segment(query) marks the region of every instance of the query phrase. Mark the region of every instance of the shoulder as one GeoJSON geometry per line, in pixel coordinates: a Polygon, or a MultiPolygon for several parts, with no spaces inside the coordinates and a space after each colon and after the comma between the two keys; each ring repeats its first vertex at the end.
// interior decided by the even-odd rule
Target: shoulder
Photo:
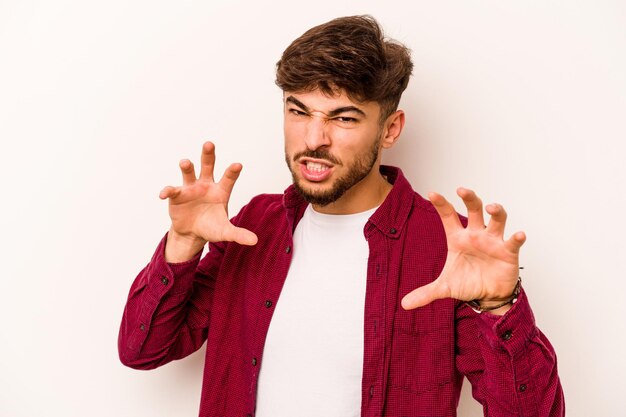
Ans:
{"type": "MultiPolygon", "coordinates": [[[[417,192],[413,191],[413,209],[409,217],[409,221],[415,221],[425,223],[443,231],[443,224],[439,215],[433,204],[427,199],[423,197],[417,192]]],[[[460,220],[464,227],[467,223],[467,218],[461,214],[457,213],[460,220]]]]}
{"type": "Polygon", "coordinates": [[[259,194],[251,199],[250,202],[243,208],[248,210],[271,209],[282,208],[283,204],[284,194],[259,194]]]}
{"type": "Polygon", "coordinates": [[[252,198],[239,212],[232,221],[241,221],[249,217],[257,219],[261,218],[272,213],[280,213],[284,212],[283,199],[283,194],[261,194],[252,198]]]}
{"type": "Polygon", "coordinates": [[[444,237],[443,229],[443,225],[439,216],[436,210],[430,201],[424,198],[418,192],[412,192],[412,206],[407,219],[407,228],[411,233],[414,236],[430,240],[434,239],[438,240],[444,237]]]}
{"type": "Polygon", "coordinates": [[[412,191],[413,203],[413,207],[416,212],[422,215],[430,217],[430,216],[434,216],[439,217],[436,210],[431,202],[420,195],[418,192],[412,191]]]}

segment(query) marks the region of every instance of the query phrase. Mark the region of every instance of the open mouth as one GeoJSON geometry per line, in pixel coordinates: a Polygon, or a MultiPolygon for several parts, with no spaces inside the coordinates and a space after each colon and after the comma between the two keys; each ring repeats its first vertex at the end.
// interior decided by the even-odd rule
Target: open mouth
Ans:
{"type": "Polygon", "coordinates": [[[315,182],[319,182],[323,181],[328,178],[331,174],[333,169],[333,165],[323,160],[316,160],[305,158],[300,161],[300,170],[303,178],[309,181],[315,182]]]}

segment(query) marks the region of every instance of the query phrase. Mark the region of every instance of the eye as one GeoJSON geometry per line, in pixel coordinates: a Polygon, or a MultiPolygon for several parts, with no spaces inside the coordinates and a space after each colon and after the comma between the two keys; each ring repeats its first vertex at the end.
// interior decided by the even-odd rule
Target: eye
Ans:
{"type": "Polygon", "coordinates": [[[301,110],[295,108],[292,108],[288,109],[288,112],[296,116],[307,116],[307,113],[301,110]]]}
{"type": "Polygon", "coordinates": [[[358,121],[358,119],[351,117],[343,116],[339,116],[332,119],[332,120],[344,125],[356,124],[358,121]]]}

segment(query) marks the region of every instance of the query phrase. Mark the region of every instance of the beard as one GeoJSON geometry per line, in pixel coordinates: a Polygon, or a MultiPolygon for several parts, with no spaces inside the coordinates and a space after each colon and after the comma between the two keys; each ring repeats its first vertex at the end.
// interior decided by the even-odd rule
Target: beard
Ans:
{"type": "Polygon", "coordinates": [[[319,206],[325,206],[336,201],[341,197],[351,188],[362,180],[370,173],[378,158],[381,138],[379,134],[379,139],[374,142],[373,146],[362,154],[357,156],[354,161],[348,168],[348,172],[334,181],[331,187],[326,190],[313,190],[305,188],[302,183],[304,180],[298,178],[296,174],[296,168],[292,167],[292,162],[296,162],[300,157],[307,157],[326,160],[336,165],[343,165],[340,160],[324,149],[309,150],[297,153],[291,158],[286,153],[285,158],[292,175],[293,183],[295,188],[305,201],[311,204],[319,206]]]}

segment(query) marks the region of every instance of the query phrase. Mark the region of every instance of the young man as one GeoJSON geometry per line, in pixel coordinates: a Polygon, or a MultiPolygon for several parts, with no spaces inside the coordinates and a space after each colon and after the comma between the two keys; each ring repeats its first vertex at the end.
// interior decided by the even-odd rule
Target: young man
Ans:
{"type": "Polygon", "coordinates": [[[454,416],[464,375],[472,382],[474,397],[483,404],[486,416],[563,416],[564,406],[553,348],[537,327],[518,277],[518,254],[526,236],[521,231],[504,241],[506,213],[499,204],[486,205],[489,221],[484,223],[482,202],[470,189],[457,190],[468,210],[468,219],[460,218],[442,196],[431,192],[427,201],[414,192],[399,168],[381,166],[381,151],[394,146],[404,126],[405,116],[397,107],[413,68],[407,48],[383,37],[377,22],[369,16],[339,18],[307,31],[287,48],[277,66],[277,83],[284,93],[285,158],[294,182],[282,195],[258,195],[229,222],[226,206],[242,165],[232,163],[218,182],[213,179],[214,145],[208,142],[203,145],[199,178],[189,160],[180,161],[184,185],[164,188],[159,197],[168,200],[172,225],[149,263],[132,284],[120,331],[119,346],[121,362],[135,368],[150,369],[190,354],[208,340],[200,416],[454,416]],[[201,260],[202,249],[208,242],[210,252],[201,260]]]}

